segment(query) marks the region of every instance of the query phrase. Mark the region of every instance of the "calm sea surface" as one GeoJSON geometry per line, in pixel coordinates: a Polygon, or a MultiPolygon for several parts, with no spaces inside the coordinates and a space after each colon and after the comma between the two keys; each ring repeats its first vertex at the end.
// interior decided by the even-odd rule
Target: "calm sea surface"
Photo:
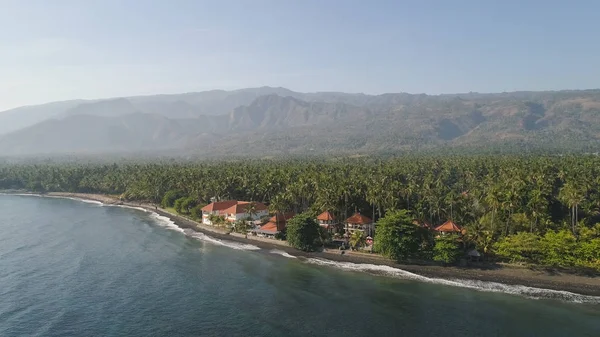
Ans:
{"type": "Polygon", "coordinates": [[[467,288],[417,278],[398,270],[381,270],[397,277],[375,275],[360,270],[361,266],[302,260],[284,256],[281,252],[256,249],[252,246],[217,241],[200,234],[185,233],[155,214],[133,209],[106,206],[65,199],[0,195],[0,336],[396,336],[600,336],[600,304],[596,298],[512,287],[490,287],[498,292],[480,291],[472,288],[487,285],[474,283],[467,288]],[[498,290],[522,294],[507,294],[498,290]]]}

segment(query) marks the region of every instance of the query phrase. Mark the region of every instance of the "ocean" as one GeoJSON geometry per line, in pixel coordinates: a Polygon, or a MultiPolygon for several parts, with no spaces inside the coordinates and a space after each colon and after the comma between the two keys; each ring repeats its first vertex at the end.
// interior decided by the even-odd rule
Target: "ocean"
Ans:
{"type": "Polygon", "coordinates": [[[394,268],[298,258],[281,251],[261,249],[252,245],[217,240],[203,234],[177,228],[169,219],[147,211],[60,198],[0,195],[0,336],[402,336],[600,336],[600,298],[540,289],[490,283],[429,279],[394,268]]]}

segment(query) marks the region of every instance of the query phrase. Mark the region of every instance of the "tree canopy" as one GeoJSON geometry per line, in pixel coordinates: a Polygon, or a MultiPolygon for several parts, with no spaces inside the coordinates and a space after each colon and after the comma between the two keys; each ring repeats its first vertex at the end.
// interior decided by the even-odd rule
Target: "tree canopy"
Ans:
{"type": "Polygon", "coordinates": [[[321,239],[320,226],[312,216],[308,214],[299,214],[289,220],[286,228],[288,244],[293,247],[305,251],[313,251],[320,245],[321,239]]]}
{"type": "Polygon", "coordinates": [[[390,211],[384,218],[380,219],[377,225],[374,241],[374,247],[376,251],[389,258],[396,260],[402,260],[416,254],[421,246],[422,238],[421,229],[413,223],[413,219],[405,209],[398,211],[390,211]]]}
{"type": "MultiPolygon", "coordinates": [[[[408,156],[396,158],[318,158],[298,160],[253,160],[210,162],[161,162],[125,161],[112,163],[92,162],[60,162],[0,163],[0,189],[23,189],[40,192],[55,191],[118,195],[129,200],[171,204],[182,198],[190,198],[187,204],[179,200],[179,210],[190,216],[195,203],[205,204],[213,200],[231,199],[264,202],[273,210],[298,213],[309,211],[316,215],[327,209],[338,219],[344,220],[356,211],[370,216],[377,224],[375,243],[396,239],[377,238],[382,232],[403,233],[394,226],[386,229],[384,218],[395,215],[397,210],[407,210],[403,222],[415,220],[435,226],[451,219],[464,229],[464,245],[505,260],[569,266],[598,264],[592,249],[600,232],[596,226],[600,221],[600,157],[594,155],[564,156],[537,155],[533,156],[408,156]],[[518,247],[531,239],[550,251],[556,251],[555,255],[541,256],[518,247]],[[582,252],[575,257],[555,249],[555,241],[582,252]]],[[[404,250],[386,250],[388,254],[397,258],[408,255],[404,250]]]]}

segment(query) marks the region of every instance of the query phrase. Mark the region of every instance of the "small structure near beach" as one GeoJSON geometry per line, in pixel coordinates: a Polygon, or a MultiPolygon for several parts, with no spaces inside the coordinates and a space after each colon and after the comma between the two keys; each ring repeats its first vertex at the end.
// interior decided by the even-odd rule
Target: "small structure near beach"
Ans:
{"type": "Polygon", "coordinates": [[[452,233],[457,234],[461,234],[462,232],[462,228],[454,223],[453,221],[449,220],[448,221],[434,229],[437,232],[443,235],[452,233]]]}
{"type": "Polygon", "coordinates": [[[338,226],[340,224],[336,222],[335,216],[328,211],[326,211],[317,216],[317,221],[321,227],[325,228],[329,233],[335,233],[338,226]]]}
{"type": "Polygon", "coordinates": [[[372,219],[357,212],[345,221],[347,230],[351,234],[357,231],[362,231],[365,235],[369,236],[373,236],[375,227],[372,219]]]}
{"type": "Polygon", "coordinates": [[[296,214],[292,212],[284,213],[279,212],[270,218],[268,222],[259,228],[251,231],[258,235],[267,237],[272,238],[278,233],[282,231],[286,228],[287,222],[296,214]]]}

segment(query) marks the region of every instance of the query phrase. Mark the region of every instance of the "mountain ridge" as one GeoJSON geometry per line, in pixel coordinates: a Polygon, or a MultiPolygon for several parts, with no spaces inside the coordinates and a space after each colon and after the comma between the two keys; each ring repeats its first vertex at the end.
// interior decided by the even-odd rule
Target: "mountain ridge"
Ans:
{"type": "MultiPolygon", "coordinates": [[[[484,94],[477,93],[436,95],[397,93],[377,95],[334,93],[299,93],[283,88],[262,87],[230,92],[223,91],[111,99],[95,101],[73,101],[53,103],[50,113],[53,122],[43,121],[0,135],[0,155],[69,153],[76,152],[144,151],[153,149],[170,150],[176,153],[208,154],[212,152],[230,155],[242,154],[335,152],[372,153],[416,150],[443,146],[472,148],[507,144],[536,147],[542,146],[590,150],[600,143],[600,90],[527,92],[484,94]],[[63,142],[46,141],[55,137],[64,138],[63,142]],[[86,130],[84,138],[77,130],[86,130]],[[76,116],[90,116],[95,118],[81,118],[76,116]],[[97,132],[95,126],[103,130],[97,132]]],[[[34,111],[36,116],[40,117],[40,111],[34,111]]]]}

